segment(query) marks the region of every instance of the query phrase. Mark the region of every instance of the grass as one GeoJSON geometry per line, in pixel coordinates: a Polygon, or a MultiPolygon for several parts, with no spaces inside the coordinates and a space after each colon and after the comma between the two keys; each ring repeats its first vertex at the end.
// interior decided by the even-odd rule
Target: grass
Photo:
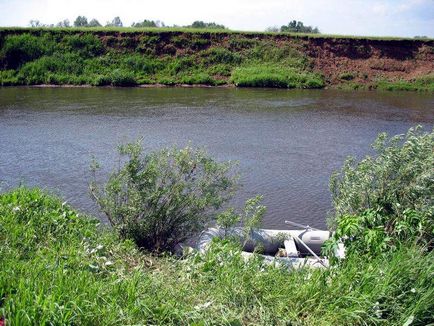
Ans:
{"type": "Polygon", "coordinates": [[[434,92],[434,74],[429,75],[425,76],[412,80],[414,81],[406,81],[402,80],[394,81],[389,81],[383,80],[376,83],[376,88],[380,90],[395,91],[397,90],[402,91],[423,91],[434,92]]]}
{"type": "Polygon", "coordinates": [[[0,27],[0,32],[33,32],[37,33],[45,31],[64,32],[68,32],[72,33],[79,32],[105,32],[112,33],[116,32],[127,33],[159,33],[163,32],[180,33],[214,34],[225,34],[229,35],[234,34],[253,36],[268,36],[272,35],[283,36],[289,36],[297,38],[320,38],[349,39],[383,40],[401,40],[429,42],[434,40],[433,38],[416,38],[393,36],[368,36],[348,35],[326,34],[297,33],[285,32],[246,31],[222,29],[204,29],[194,28],[172,27],[148,27],[144,28],[124,27],[72,27],[68,28],[54,27],[40,27],[36,28],[26,27],[0,27]]]}
{"type": "Polygon", "coordinates": [[[289,272],[284,269],[263,265],[259,257],[245,264],[237,246],[229,242],[215,243],[206,255],[192,254],[182,259],[169,256],[157,257],[137,250],[131,242],[120,241],[113,231],[105,229],[92,219],[81,215],[58,199],[37,189],[20,188],[0,195],[0,313],[10,325],[48,324],[53,325],[75,324],[96,325],[142,324],[205,325],[349,325],[384,324],[402,325],[413,320],[412,325],[424,325],[433,322],[432,313],[434,309],[434,253],[412,246],[403,246],[397,250],[368,260],[362,256],[349,256],[340,267],[327,270],[304,270],[289,272]]]}

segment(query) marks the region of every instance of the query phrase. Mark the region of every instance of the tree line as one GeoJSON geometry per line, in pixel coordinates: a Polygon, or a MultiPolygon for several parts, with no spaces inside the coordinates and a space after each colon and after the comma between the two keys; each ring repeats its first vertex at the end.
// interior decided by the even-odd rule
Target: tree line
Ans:
{"type": "MultiPolygon", "coordinates": [[[[176,25],[170,26],[159,20],[151,20],[145,19],[140,22],[133,22],[130,27],[141,28],[147,28],[176,27],[192,28],[209,29],[229,29],[222,24],[218,24],[214,22],[195,21],[190,25],[180,26],[176,25]]],[[[98,20],[94,18],[89,20],[84,16],[78,16],[72,24],[69,19],[62,20],[56,24],[46,24],[42,23],[38,20],[31,20],[29,24],[32,27],[58,27],[62,28],[77,27],[103,27],[103,26],[98,20]]],[[[115,16],[111,21],[107,21],[104,27],[123,27],[125,26],[119,16],[115,16]]]]}
{"type": "Polygon", "coordinates": [[[319,34],[320,32],[318,28],[316,27],[308,26],[304,25],[304,23],[300,21],[292,20],[286,25],[282,25],[280,28],[276,26],[269,27],[265,30],[268,32],[281,32],[300,33],[308,33],[319,34]]]}
{"type": "MultiPolygon", "coordinates": [[[[145,19],[142,21],[131,23],[131,27],[138,28],[153,28],[176,27],[203,29],[229,29],[222,24],[218,24],[214,22],[195,21],[190,25],[181,26],[175,25],[170,26],[159,20],[151,20],[145,19]]],[[[78,16],[72,23],[67,19],[61,21],[56,24],[44,24],[37,20],[30,20],[30,27],[59,27],[63,28],[76,27],[103,27],[103,25],[95,18],[89,20],[84,16],[78,16]]],[[[292,20],[286,25],[282,25],[280,28],[276,26],[268,27],[265,32],[280,32],[303,33],[312,33],[316,34],[320,33],[319,28],[305,25],[300,21],[292,20]]],[[[119,16],[115,16],[111,21],[107,21],[104,27],[124,27],[123,23],[119,16]]]]}

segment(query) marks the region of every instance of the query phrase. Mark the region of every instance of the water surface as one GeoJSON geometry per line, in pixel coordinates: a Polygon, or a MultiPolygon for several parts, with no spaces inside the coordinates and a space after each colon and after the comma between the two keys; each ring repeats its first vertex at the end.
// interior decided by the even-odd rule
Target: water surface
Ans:
{"type": "Polygon", "coordinates": [[[103,164],[102,178],[115,167],[117,162],[116,145],[142,138],[145,149],[149,150],[175,144],[182,146],[189,144],[206,147],[218,160],[238,160],[243,187],[234,200],[233,205],[241,206],[244,200],[257,194],[264,194],[264,202],[268,209],[264,224],[270,228],[285,228],[283,221],[287,219],[323,228],[331,200],[328,185],[330,174],[341,166],[347,155],[362,157],[370,152],[370,145],[379,132],[385,131],[391,134],[403,133],[411,126],[419,124],[431,129],[434,123],[434,95],[412,93],[350,92],[324,90],[308,91],[261,89],[199,89],[169,88],[155,89],[119,88],[0,88],[0,178],[4,190],[22,183],[50,189],[84,212],[96,214],[96,207],[89,197],[87,187],[90,178],[89,165],[93,156],[103,164]]]}

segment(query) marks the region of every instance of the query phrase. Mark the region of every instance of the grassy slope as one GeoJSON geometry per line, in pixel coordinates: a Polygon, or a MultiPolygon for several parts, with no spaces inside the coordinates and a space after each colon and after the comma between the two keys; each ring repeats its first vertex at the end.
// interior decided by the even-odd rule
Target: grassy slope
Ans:
{"type": "Polygon", "coordinates": [[[229,243],[216,245],[204,256],[194,255],[182,260],[169,257],[154,257],[138,252],[131,243],[119,241],[114,233],[99,229],[94,221],[81,216],[60,201],[39,191],[22,188],[0,196],[0,314],[12,325],[50,324],[54,325],[71,324],[99,325],[150,324],[239,325],[243,324],[268,325],[276,324],[307,325],[348,325],[385,323],[401,325],[412,319],[415,325],[423,325],[433,321],[434,298],[434,252],[424,253],[416,248],[404,248],[393,253],[367,261],[361,257],[349,257],[341,268],[328,270],[303,270],[290,273],[278,268],[262,266],[259,259],[244,264],[237,248],[229,243]]]}
{"type": "MultiPolygon", "coordinates": [[[[36,29],[16,28],[1,28],[0,33],[0,85],[33,85],[37,84],[133,86],[139,84],[160,84],[171,85],[180,84],[233,85],[244,87],[320,88],[325,86],[325,78],[314,70],[313,59],[306,54],[305,41],[311,39],[324,40],[337,38],[334,36],[303,34],[242,32],[224,30],[206,30],[162,28],[139,29],[135,28],[40,28],[36,29]]],[[[426,82],[398,82],[400,89],[431,90],[434,84],[431,80],[426,87],[426,82]]],[[[388,42],[411,42],[415,40],[398,38],[367,38],[342,36],[337,39],[374,40],[388,42]]],[[[386,81],[382,81],[383,89],[394,89],[386,81]]],[[[430,40],[422,40],[418,42],[430,42],[430,40]]]]}

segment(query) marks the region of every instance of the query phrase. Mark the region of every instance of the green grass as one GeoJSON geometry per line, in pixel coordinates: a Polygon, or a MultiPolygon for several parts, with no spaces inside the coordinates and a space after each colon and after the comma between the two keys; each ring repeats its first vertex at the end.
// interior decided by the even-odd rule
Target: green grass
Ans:
{"type": "Polygon", "coordinates": [[[399,91],[423,91],[434,92],[434,75],[432,74],[415,79],[412,81],[406,81],[402,80],[394,81],[389,81],[383,80],[376,83],[376,88],[380,90],[394,91],[398,90],[399,91]]]}
{"type": "Polygon", "coordinates": [[[317,74],[304,72],[296,69],[277,66],[271,66],[257,65],[255,66],[241,67],[234,70],[232,76],[232,80],[236,86],[243,87],[264,87],[287,88],[320,88],[324,87],[324,82],[322,77],[317,74]]]}
{"type": "Polygon", "coordinates": [[[115,32],[126,33],[157,33],[165,32],[186,33],[209,34],[235,34],[253,36],[271,36],[275,35],[280,36],[289,36],[297,38],[302,38],[306,37],[311,38],[318,38],[351,39],[384,40],[407,40],[427,42],[433,41],[433,38],[422,38],[417,39],[408,37],[390,36],[365,36],[349,35],[327,34],[294,33],[288,32],[279,32],[247,31],[220,29],[202,29],[194,28],[172,27],[148,27],[144,28],[124,27],[72,27],[68,28],[50,27],[41,27],[37,28],[23,27],[0,27],[0,32],[27,32],[38,33],[46,31],[59,32],[68,32],[72,33],[79,32],[106,32],[111,33],[115,32]]]}
{"type": "Polygon", "coordinates": [[[67,324],[88,325],[161,324],[186,325],[349,325],[384,324],[403,325],[406,321],[413,320],[413,325],[424,325],[433,322],[432,313],[434,309],[434,254],[412,246],[404,246],[396,251],[369,259],[359,256],[349,257],[340,267],[327,270],[302,270],[293,272],[270,266],[264,266],[259,257],[245,264],[237,246],[229,242],[215,243],[206,255],[193,254],[183,259],[166,256],[157,257],[138,251],[131,243],[119,240],[115,233],[100,226],[95,220],[81,215],[58,199],[35,189],[19,188],[0,196],[0,315],[11,325],[63,325],[67,324]]]}

